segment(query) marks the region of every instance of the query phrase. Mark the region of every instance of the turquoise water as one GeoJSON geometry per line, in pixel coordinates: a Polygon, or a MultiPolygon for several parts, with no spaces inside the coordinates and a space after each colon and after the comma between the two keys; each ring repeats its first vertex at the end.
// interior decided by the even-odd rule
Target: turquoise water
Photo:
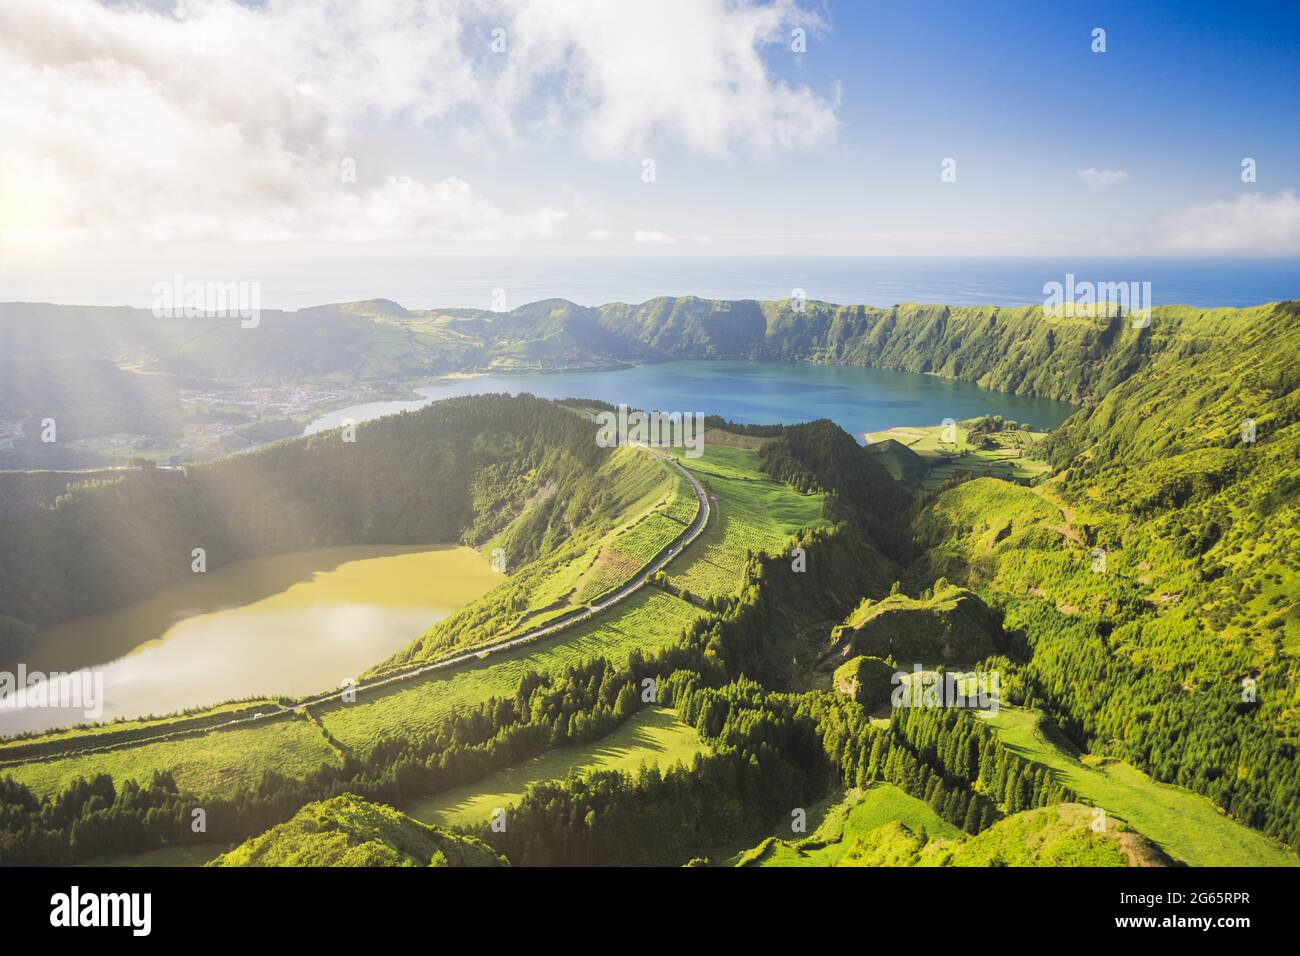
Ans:
{"type": "Polygon", "coordinates": [[[305,434],[338,426],[346,419],[361,421],[420,407],[438,399],[484,393],[529,393],[546,398],[593,398],[637,408],[715,414],[740,423],[793,423],[827,417],[861,440],[864,433],[905,425],[935,425],[947,418],[958,420],[994,413],[1043,428],[1055,428],[1076,409],[1070,404],[991,391],[974,385],[928,375],[855,367],[784,363],[691,361],[647,365],[611,371],[540,374],[487,375],[447,379],[416,391],[425,397],[420,401],[371,403],[338,410],[310,423],[305,434]]]}

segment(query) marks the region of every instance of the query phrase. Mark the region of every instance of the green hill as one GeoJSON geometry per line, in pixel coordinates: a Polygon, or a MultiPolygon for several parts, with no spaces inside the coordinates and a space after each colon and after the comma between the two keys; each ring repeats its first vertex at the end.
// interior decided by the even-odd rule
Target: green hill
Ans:
{"type": "Polygon", "coordinates": [[[832,646],[843,656],[868,655],[878,658],[891,658],[901,666],[919,663],[925,665],[973,663],[999,650],[1001,630],[996,617],[974,592],[939,580],[931,592],[914,599],[898,592],[877,600],[865,599],[843,623],[831,631],[832,646]]]}
{"type": "Polygon", "coordinates": [[[486,867],[507,865],[504,860],[479,839],[423,824],[389,807],[347,794],[303,807],[292,819],[210,861],[209,866],[222,867],[278,866],[401,866],[486,867]]]}
{"type": "Polygon", "coordinates": [[[1153,844],[1135,832],[1110,827],[1099,833],[1093,829],[1094,814],[1092,808],[1080,804],[1066,803],[1025,811],[999,821],[976,836],[963,839],[932,839],[930,834],[897,821],[889,823],[856,840],[836,862],[841,866],[961,866],[965,867],[1034,866],[1074,867],[1079,866],[1168,866],[1171,862],[1153,844]]]}
{"type": "Polygon", "coordinates": [[[834,670],[833,685],[838,692],[847,694],[870,710],[875,710],[888,705],[893,685],[891,680],[895,670],[879,657],[861,655],[850,658],[834,670]]]}
{"type": "Polygon", "coordinates": [[[834,796],[824,808],[814,808],[814,813],[821,811],[823,815],[818,826],[808,837],[800,839],[768,838],[757,846],[738,855],[729,862],[736,866],[836,866],[843,855],[861,839],[891,822],[899,821],[912,830],[923,829],[937,837],[959,839],[960,831],[935,813],[925,802],[910,796],[892,784],[877,783],[864,790],[854,789],[834,796]]]}
{"type": "Polygon", "coordinates": [[[1133,329],[1127,319],[1111,314],[1069,317],[1047,316],[1041,307],[902,305],[885,308],[809,301],[798,311],[791,301],[715,300],[686,296],[657,298],[635,305],[612,303],[591,309],[553,298],[501,312],[473,309],[408,310],[388,300],[335,304],[289,312],[264,310],[256,328],[241,328],[238,319],[158,319],[145,310],[72,307],[17,303],[0,304],[0,355],[44,358],[69,352],[113,360],[144,361],[157,370],[205,378],[268,381],[320,378],[354,381],[426,377],[447,372],[498,369],[554,370],[615,367],[632,362],[675,359],[729,359],[859,365],[936,374],[1004,391],[1084,403],[1097,398],[1162,357],[1191,355],[1222,331],[1248,335],[1268,324],[1274,306],[1207,310],[1174,305],[1155,308],[1149,329],[1133,329]]]}
{"type": "MultiPolygon", "coordinates": [[[[192,548],[203,547],[209,569],[249,557],[344,544],[415,544],[460,542],[503,553],[513,586],[507,611],[518,616],[528,612],[531,593],[546,574],[522,572],[538,559],[578,565],[602,537],[672,499],[679,485],[668,468],[634,449],[601,449],[593,441],[593,426],[561,406],[530,397],[481,396],[440,402],[419,411],[360,424],[351,443],[337,429],[182,470],[133,469],[86,477],[42,508],[0,506],[0,613],[36,627],[122,605],[191,574],[192,548]]],[[[24,483],[0,483],[0,494],[29,495],[24,483]]]]}
{"type": "Polygon", "coordinates": [[[1109,823],[1099,826],[1093,808],[1074,803],[1063,803],[1017,813],[996,822],[976,836],[967,835],[938,816],[925,802],[910,796],[891,784],[877,783],[864,791],[852,790],[828,807],[820,824],[810,836],[796,840],[771,837],[730,861],[732,865],[771,867],[852,866],[1164,866],[1173,862],[1154,845],[1135,831],[1109,823]]]}
{"type": "Polygon", "coordinates": [[[1133,329],[1127,319],[1111,314],[1069,317],[1048,316],[1041,307],[951,306],[906,304],[885,308],[808,301],[799,312],[790,301],[723,301],[681,297],[653,299],[639,305],[610,304],[601,308],[603,324],[665,357],[792,361],[858,365],[943,375],[999,390],[1079,402],[1098,397],[1149,364],[1158,355],[1192,349],[1225,330],[1248,330],[1266,322],[1274,307],[1206,310],[1174,305],[1154,309],[1149,329],[1133,329]]]}
{"type": "Polygon", "coordinates": [[[1155,778],[1203,793],[1235,818],[1295,847],[1300,841],[1300,666],[1300,307],[1290,302],[1225,323],[1208,344],[1191,335],[1072,418],[1045,443],[1058,471],[1030,490],[985,477],[949,487],[928,500],[914,523],[923,553],[910,575],[918,583],[947,575],[1005,613],[1003,627],[1024,636],[1031,657],[1012,683],[1014,699],[1046,709],[1074,744],[1093,755],[1122,759],[1155,778]],[[1243,441],[1243,420],[1254,419],[1254,441],[1243,441]]]}
{"type": "Polygon", "coordinates": [[[907,484],[913,484],[921,481],[929,468],[925,459],[903,443],[892,438],[887,438],[882,440],[874,441],[867,445],[868,450],[889,473],[894,480],[907,484]]]}

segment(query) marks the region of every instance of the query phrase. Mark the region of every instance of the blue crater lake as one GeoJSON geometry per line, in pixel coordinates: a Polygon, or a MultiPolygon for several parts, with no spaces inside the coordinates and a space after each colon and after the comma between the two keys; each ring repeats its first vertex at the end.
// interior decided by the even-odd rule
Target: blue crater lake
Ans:
{"type": "Polygon", "coordinates": [[[645,409],[713,414],[741,423],[796,423],[828,417],[862,442],[864,434],[898,426],[937,425],[947,418],[958,420],[995,414],[1043,429],[1056,428],[1077,409],[1069,403],[992,391],[972,384],[929,375],[851,366],[830,366],[801,363],[755,363],[736,361],[680,361],[605,371],[554,373],[487,374],[446,378],[415,390],[420,400],[377,402],[336,410],[308,424],[305,434],[341,426],[346,418],[358,422],[421,407],[439,399],[486,393],[528,393],[548,399],[588,398],[645,409]]]}

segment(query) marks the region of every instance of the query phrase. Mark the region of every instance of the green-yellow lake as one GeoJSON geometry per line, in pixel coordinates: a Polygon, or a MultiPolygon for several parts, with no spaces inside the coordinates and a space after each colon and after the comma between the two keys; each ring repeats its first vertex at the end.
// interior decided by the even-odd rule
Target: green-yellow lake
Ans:
{"type": "MultiPolygon", "coordinates": [[[[71,621],[44,631],[27,664],[29,671],[70,672],[86,669],[103,675],[103,712],[96,720],[159,714],[251,696],[302,695],[337,687],[393,653],[432,625],[502,581],[484,557],[470,548],[452,546],[416,547],[353,546],[310,550],[240,562],[190,578],[133,605],[71,621]]],[[[0,708],[0,736],[85,722],[86,713],[51,707],[0,708]]]]}

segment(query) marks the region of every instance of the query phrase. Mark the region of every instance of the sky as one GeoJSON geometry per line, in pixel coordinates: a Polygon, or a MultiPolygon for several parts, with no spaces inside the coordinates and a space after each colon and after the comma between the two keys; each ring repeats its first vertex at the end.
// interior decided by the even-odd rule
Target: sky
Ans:
{"type": "Polygon", "coordinates": [[[1297,256],[1300,244],[1300,6],[1282,3],[750,2],[743,0],[353,0],[124,2],[7,0],[0,4],[0,302],[7,282],[22,286],[138,270],[166,275],[179,263],[236,263],[273,276],[281,264],[368,257],[601,255],[1297,256]]]}

